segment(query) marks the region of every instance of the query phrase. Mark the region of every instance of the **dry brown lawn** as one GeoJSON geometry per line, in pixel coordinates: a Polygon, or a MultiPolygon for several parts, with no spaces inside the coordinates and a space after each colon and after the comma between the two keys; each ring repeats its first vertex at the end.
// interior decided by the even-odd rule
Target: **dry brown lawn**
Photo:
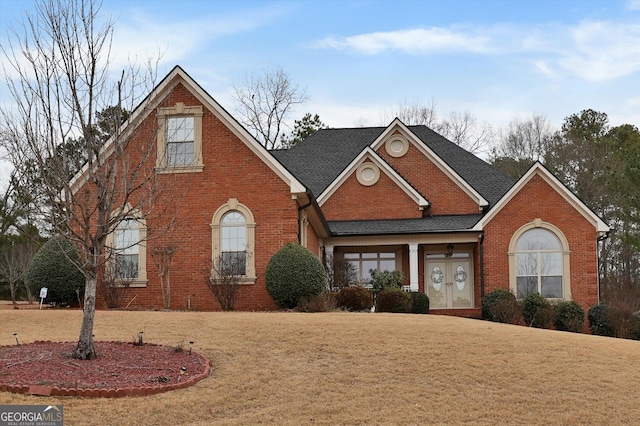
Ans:
{"type": "MultiPolygon", "coordinates": [[[[195,340],[194,349],[212,359],[211,376],[187,389],[152,396],[111,399],[47,398],[0,392],[0,404],[64,404],[65,425],[139,425],[354,424],[592,424],[640,424],[640,342],[528,328],[445,316],[353,313],[227,313],[98,311],[96,318],[96,340],[130,341],[142,329],[146,341],[173,346],[195,340]]],[[[21,342],[77,339],[81,320],[81,311],[43,310],[0,310],[0,345],[16,344],[12,333],[17,332],[21,342]]]]}

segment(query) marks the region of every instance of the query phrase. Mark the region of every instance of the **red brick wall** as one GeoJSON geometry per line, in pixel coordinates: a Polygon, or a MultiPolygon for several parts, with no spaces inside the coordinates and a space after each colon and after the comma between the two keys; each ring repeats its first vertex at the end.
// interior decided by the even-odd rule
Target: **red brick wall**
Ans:
{"type": "MultiPolygon", "coordinates": [[[[157,270],[151,255],[153,248],[170,244],[178,246],[170,273],[171,289],[171,309],[218,310],[219,306],[207,285],[207,275],[211,265],[212,247],[211,221],[215,211],[233,197],[250,209],[255,219],[255,265],[257,280],[255,284],[242,287],[236,309],[243,310],[262,310],[275,308],[275,304],[266,291],[264,272],[271,256],[285,243],[298,240],[297,225],[297,204],[291,197],[289,187],[220,121],[205,106],[203,120],[203,155],[204,171],[200,173],[170,174],[160,175],[160,180],[168,182],[182,198],[176,218],[176,224],[172,231],[161,237],[147,242],[147,269],[148,283],[145,288],[129,288],[129,295],[133,300],[131,307],[162,308],[162,295],[157,270]]],[[[178,85],[168,96],[161,106],[172,106],[182,101],[186,106],[200,105],[198,101],[183,85],[178,85]]],[[[147,227],[151,230],[163,229],[174,215],[170,213],[156,217],[147,217],[147,227]]],[[[154,128],[156,124],[155,114],[151,113],[143,124],[154,128]]],[[[149,159],[155,164],[155,154],[149,159]]],[[[129,148],[135,151],[135,144],[129,148]]]]}
{"type": "Polygon", "coordinates": [[[544,222],[552,224],[561,230],[568,241],[570,253],[571,290],[573,299],[586,310],[598,301],[597,286],[597,270],[596,247],[597,243],[595,227],[588,221],[539,176],[535,176],[485,227],[484,249],[485,253],[485,293],[497,288],[509,288],[509,272],[508,251],[512,236],[519,228],[539,218],[544,222]]]}
{"type": "Polygon", "coordinates": [[[417,203],[381,170],[378,182],[371,186],[364,186],[358,182],[355,172],[323,203],[322,208],[326,220],[356,220],[379,219],[417,218],[422,217],[422,212],[417,203]]]}
{"type": "Polygon", "coordinates": [[[431,214],[436,215],[461,214],[479,214],[479,206],[456,184],[432,162],[410,143],[408,152],[400,158],[394,158],[387,153],[384,144],[376,152],[387,162],[431,203],[431,214]]]}

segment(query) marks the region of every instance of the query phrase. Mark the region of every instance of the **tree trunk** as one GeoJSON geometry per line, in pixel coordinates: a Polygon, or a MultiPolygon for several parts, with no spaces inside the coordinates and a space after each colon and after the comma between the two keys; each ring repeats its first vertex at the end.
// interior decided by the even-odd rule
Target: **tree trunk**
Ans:
{"type": "Polygon", "coordinates": [[[95,312],[96,290],[97,276],[92,276],[86,281],[82,324],[78,343],[76,348],[73,352],[73,357],[78,359],[89,360],[96,358],[96,353],[94,348],[93,331],[95,312]]]}
{"type": "Polygon", "coordinates": [[[15,309],[19,309],[18,308],[16,300],[16,286],[15,282],[10,281],[9,283],[11,298],[13,304],[13,308],[15,309]]]}

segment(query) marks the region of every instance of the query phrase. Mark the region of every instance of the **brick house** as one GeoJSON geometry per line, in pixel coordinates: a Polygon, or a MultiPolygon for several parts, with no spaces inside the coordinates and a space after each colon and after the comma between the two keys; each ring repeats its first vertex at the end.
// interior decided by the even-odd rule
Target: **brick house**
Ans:
{"type": "MultiPolygon", "coordinates": [[[[268,151],[182,69],[176,66],[135,111],[129,122],[157,127],[156,172],[174,177],[186,189],[176,218],[177,234],[187,242],[175,252],[171,272],[171,309],[219,310],[219,306],[205,282],[212,260],[221,256],[240,257],[244,265],[241,291],[236,310],[265,310],[277,308],[265,289],[265,268],[271,256],[285,243],[296,240],[320,257],[354,265],[358,281],[367,282],[370,269],[402,270],[406,288],[428,294],[432,312],[479,317],[481,295],[497,288],[511,289],[518,297],[536,291],[551,299],[574,300],[586,308],[598,302],[597,242],[609,231],[607,225],[538,162],[517,182],[425,126],[407,126],[397,119],[385,127],[320,130],[290,150],[268,151]]],[[[151,239],[121,251],[137,268],[130,290],[131,306],[160,309],[163,305],[160,281],[150,254],[161,242],[151,239]]],[[[142,211],[135,221],[127,221],[119,235],[108,243],[116,249],[123,236],[134,241],[155,225],[142,211]]]]}

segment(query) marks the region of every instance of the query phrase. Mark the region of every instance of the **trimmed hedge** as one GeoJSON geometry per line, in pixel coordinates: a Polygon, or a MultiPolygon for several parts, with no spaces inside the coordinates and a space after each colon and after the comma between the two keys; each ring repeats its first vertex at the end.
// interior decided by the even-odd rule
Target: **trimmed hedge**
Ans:
{"type": "Polygon", "coordinates": [[[48,291],[44,302],[64,306],[68,306],[83,299],[86,279],[74,263],[79,264],[79,258],[71,243],[61,236],[56,236],[44,244],[32,259],[27,275],[27,278],[32,294],[38,296],[42,287],[47,287],[48,291]]]}
{"type": "Polygon", "coordinates": [[[302,297],[311,298],[318,295],[326,289],[326,275],[323,264],[312,252],[296,243],[288,243],[271,257],[266,269],[266,290],[280,307],[287,309],[294,309],[302,297]]]}
{"type": "Polygon", "coordinates": [[[424,293],[415,291],[410,293],[412,297],[412,301],[411,312],[415,314],[427,314],[429,310],[430,304],[429,297],[424,293]]]}
{"type": "Polygon", "coordinates": [[[553,324],[555,319],[555,310],[549,301],[538,293],[532,293],[523,298],[523,315],[525,323],[531,327],[540,328],[550,328],[551,324],[553,324]]]}
{"type": "Polygon", "coordinates": [[[554,325],[557,330],[573,332],[581,332],[584,321],[584,316],[585,314],[583,309],[580,305],[573,301],[566,301],[558,303],[555,307],[555,311],[556,317],[554,325]]]}
{"type": "Polygon", "coordinates": [[[496,289],[482,296],[481,307],[482,319],[502,323],[509,323],[514,324],[518,323],[521,315],[521,311],[520,306],[514,294],[505,289],[496,289]]]}
{"type": "Polygon", "coordinates": [[[412,303],[413,299],[411,293],[395,288],[390,288],[379,292],[376,297],[376,312],[407,313],[411,313],[412,303]]]}
{"type": "Polygon", "coordinates": [[[337,303],[338,307],[350,311],[359,311],[370,310],[373,305],[373,301],[372,292],[366,288],[358,286],[354,286],[350,287],[346,287],[340,290],[337,295],[337,303]]]}

